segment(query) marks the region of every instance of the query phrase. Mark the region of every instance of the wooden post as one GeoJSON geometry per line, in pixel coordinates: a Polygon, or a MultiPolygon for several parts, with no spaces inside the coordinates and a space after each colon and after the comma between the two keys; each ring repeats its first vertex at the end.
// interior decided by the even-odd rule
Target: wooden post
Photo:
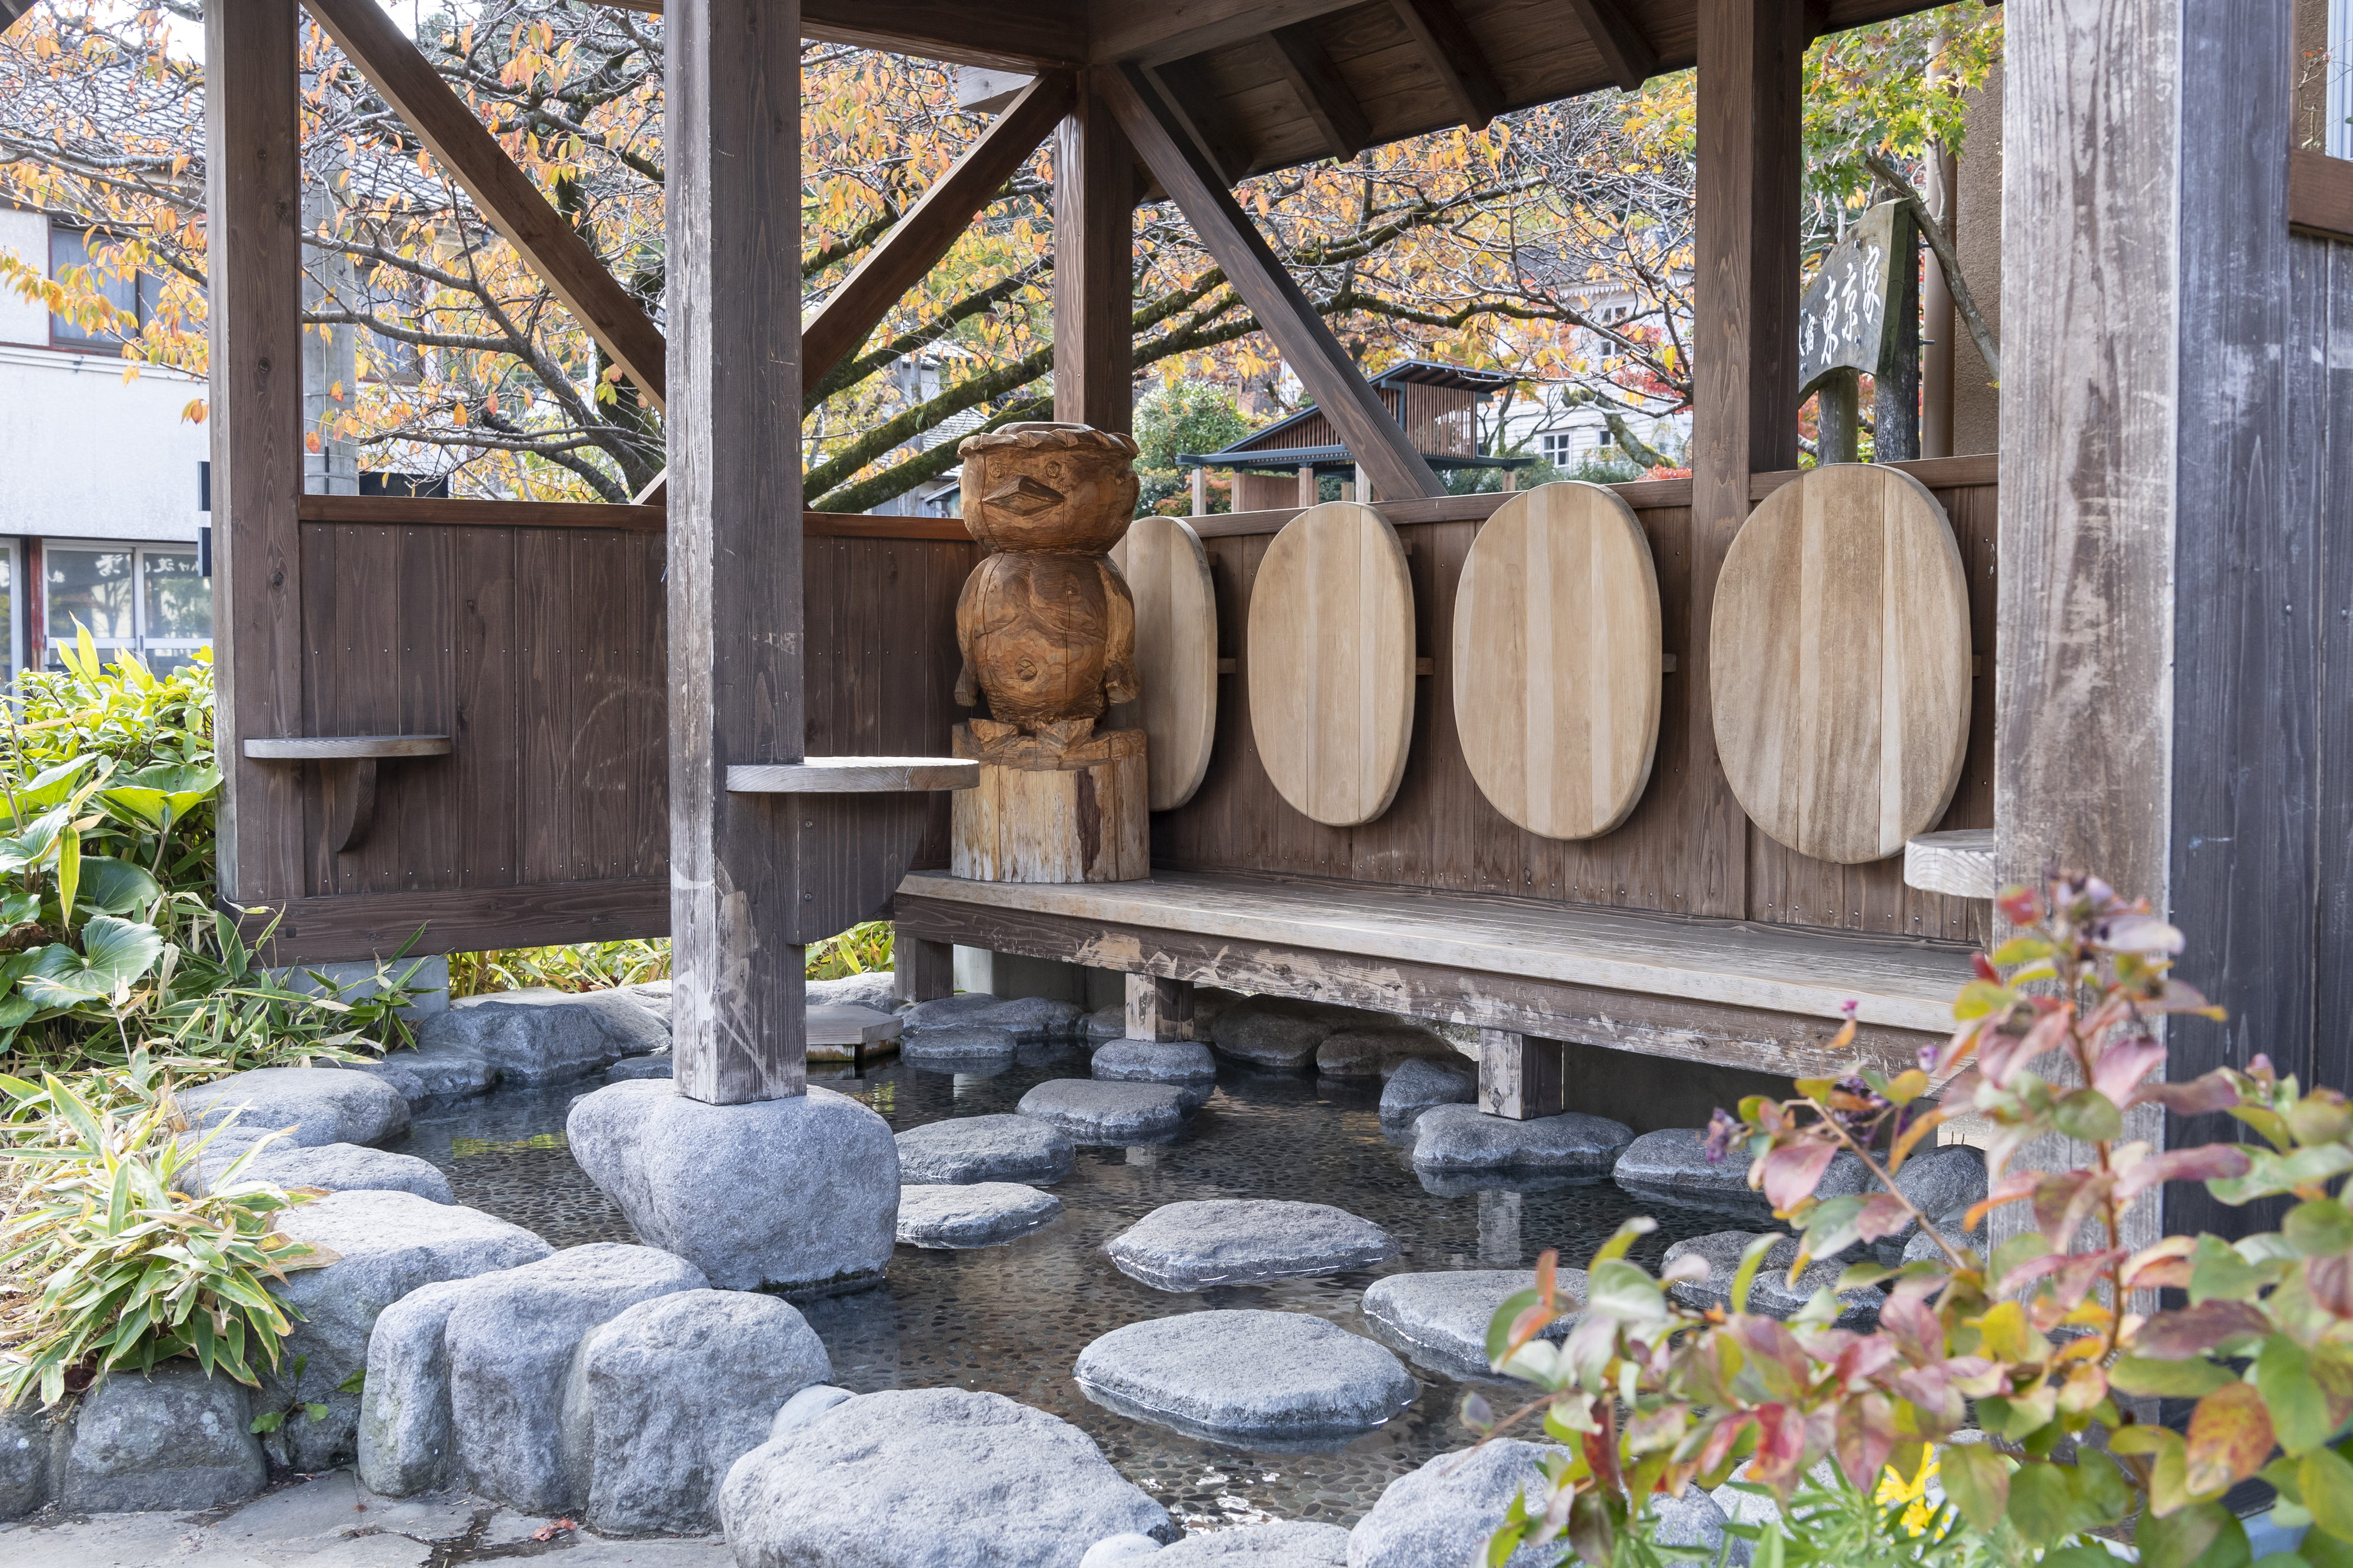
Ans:
{"type": "Polygon", "coordinates": [[[1716,579],[1730,542],[1748,513],[1750,474],[1797,468],[1797,334],[1801,117],[1800,70],[1806,35],[1804,0],[1700,0],[1697,13],[1699,90],[1691,579],[1690,636],[1680,665],[1689,759],[1686,776],[1690,879],[1675,909],[1689,915],[1746,917],[1746,821],[1728,785],[1716,752],[1707,645],[1716,579]]]}
{"type": "Polygon", "coordinates": [[[1191,510],[1195,517],[1208,515],[1208,475],[1206,467],[1197,467],[1192,470],[1191,489],[1191,510]]]}
{"type": "Polygon", "coordinates": [[[805,1092],[803,952],[796,933],[805,854],[816,853],[796,796],[729,793],[725,775],[730,763],[797,763],[804,757],[799,237],[798,0],[675,0],[666,10],[670,357],[668,361],[670,782],[676,1089],[717,1105],[786,1098],[805,1092]]]}
{"type": "Polygon", "coordinates": [[[1076,105],[1061,123],[1055,149],[1054,234],[1054,417],[1125,434],[1133,425],[1132,376],[1134,153],[1101,95],[1099,78],[1084,77],[1076,105]]]}
{"type": "Polygon", "coordinates": [[[1312,465],[1301,465],[1297,470],[1298,505],[1303,509],[1314,507],[1319,501],[1319,488],[1315,471],[1312,465]]]}
{"type": "Polygon", "coordinates": [[[954,988],[952,944],[916,938],[894,928],[893,947],[893,993],[895,1000],[919,1003],[951,995],[954,988]]]}
{"type": "Polygon", "coordinates": [[[303,477],[298,20],[294,0],[252,0],[206,8],[204,18],[212,90],[206,95],[210,251],[210,428],[216,527],[215,616],[219,750],[227,787],[217,816],[218,877],[221,894],[237,903],[280,906],[304,894],[302,769],[247,759],[242,738],[303,734],[299,500],[303,477]]]}
{"type": "Polygon", "coordinates": [[[1189,1041],[1195,1038],[1192,982],[1132,973],[1125,974],[1125,1038],[1152,1041],[1189,1041]]]}
{"type": "MultiPolygon", "coordinates": [[[[1956,334],[1959,328],[1950,289],[1942,268],[1932,258],[1922,282],[1923,383],[1920,457],[1939,458],[1954,455],[1953,400],[1956,334]]],[[[1925,195],[1933,219],[1948,237],[1954,237],[1957,209],[1957,160],[1947,147],[1933,143],[1927,148],[1925,195]]],[[[1926,77],[1932,92],[1937,89],[1937,68],[1932,63],[1926,77]]]]}
{"type": "Polygon", "coordinates": [[[1909,207],[1899,207],[1892,214],[1891,242],[1896,260],[1894,280],[1887,296],[1884,320],[1889,349],[1883,360],[1883,370],[1874,380],[1874,462],[1915,460],[1920,454],[1920,236],[1909,207]]]}
{"type": "Polygon", "coordinates": [[[1831,372],[1817,388],[1817,458],[1820,464],[1852,463],[1858,460],[1860,426],[1860,374],[1849,368],[1831,372]]]}
{"type": "Polygon", "coordinates": [[[1562,1042],[1500,1029],[1480,1029],[1479,1107],[1485,1113],[1513,1120],[1533,1120],[1566,1112],[1566,1051],[1562,1042]]]}

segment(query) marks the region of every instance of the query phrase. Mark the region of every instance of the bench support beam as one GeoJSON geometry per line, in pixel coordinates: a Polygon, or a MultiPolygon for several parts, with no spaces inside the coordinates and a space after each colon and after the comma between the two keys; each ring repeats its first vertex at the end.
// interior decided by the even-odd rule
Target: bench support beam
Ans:
{"type": "Polygon", "coordinates": [[[907,1003],[918,1003],[943,998],[954,993],[954,948],[950,942],[925,940],[913,935],[902,926],[896,926],[893,942],[894,968],[893,994],[896,1000],[907,1003]]]}
{"type": "Polygon", "coordinates": [[[1480,1029],[1479,1107],[1486,1114],[1516,1121],[1535,1120],[1567,1111],[1565,1047],[1562,1042],[1504,1029],[1480,1029]]]}
{"type": "Polygon", "coordinates": [[[1196,1038],[1193,1012],[1194,988],[1189,981],[1133,972],[1125,975],[1125,1038],[1158,1042],[1189,1041],[1196,1038]]]}

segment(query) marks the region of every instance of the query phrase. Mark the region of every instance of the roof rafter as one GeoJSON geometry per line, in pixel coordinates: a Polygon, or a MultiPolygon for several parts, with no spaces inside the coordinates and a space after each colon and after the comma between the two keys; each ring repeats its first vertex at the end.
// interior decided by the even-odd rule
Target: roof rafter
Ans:
{"type": "Polygon", "coordinates": [[[1623,7],[1623,0],[1568,0],[1569,8],[1576,13],[1587,34],[1622,89],[1634,92],[1659,71],[1659,56],[1623,7]]]}
{"type": "Polygon", "coordinates": [[[1485,55],[1451,0],[1390,0],[1396,15],[1446,90],[1461,121],[1474,131],[1482,129],[1504,105],[1504,92],[1485,55]]]}
{"type": "Polygon", "coordinates": [[[1303,23],[1276,28],[1269,35],[1277,59],[1306,114],[1316,126],[1333,157],[1345,162],[1373,142],[1371,129],[1361,105],[1311,26],[1303,23]]]}

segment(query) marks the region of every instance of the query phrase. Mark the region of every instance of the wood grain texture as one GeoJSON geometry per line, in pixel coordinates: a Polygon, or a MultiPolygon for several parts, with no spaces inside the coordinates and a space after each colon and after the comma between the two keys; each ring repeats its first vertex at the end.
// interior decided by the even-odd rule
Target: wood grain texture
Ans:
{"type": "Polygon", "coordinates": [[[1145,973],[1130,973],[1124,976],[1124,1038],[1158,1042],[1188,1041],[1195,1038],[1194,986],[1187,981],[1145,973]]]}
{"type": "MultiPolygon", "coordinates": [[[[1133,731],[1100,735],[1092,755],[1054,766],[1021,767],[980,761],[976,787],[958,792],[952,805],[952,868],[956,876],[978,880],[1029,883],[1115,882],[1149,876],[1148,788],[1143,735],[1133,731]]],[[[957,729],[956,749],[969,755],[973,742],[968,730],[957,729]]]]}
{"type": "Polygon", "coordinates": [[[1613,830],[1630,815],[1647,783],[1656,748],[1661,706],[1661,610],[1657,576],[1647,541],[1630,508],[1601,486],[1556,482],[1515,497],[1487,521],[1465,560],[1454,605],[1452,680],[1455,727],[1465,760],[1484,795],[1514,825],[1549,839],[1586,839],[1613,830]]]}
{"type": "Polygon", "coordinates": [[[660,936],[668,933],[670,908],[669,879],[657,877],[613,882],[569,882],[486,889],[436,889],[299,898],[276,906],[258,906],[239,922],[248,940],[255,940],[280,908],[284,915],[261,960],[273,966],[360,960],[388,955],[417,937],[410,953],[432,953],[660,936]]]}
{"type": "Polygon", "coordinates": [[[1558,1114],[1570,1109],[1566,1097],[1565,1050],[1562,1042],[1507,1029],[1481,1028],[1477,1102],[1483,1112],[1505,1119],[1525,1121],[1558,1114]]]}
{"type": "Polygon", "coordinates": [[[1198,790],[1209,764],[1217,728],[1219,663],[1215,588],[1205,547],[1187,523],[1179,519],[1150,516],[1136,520],[1113,554],[1134,600],[1135,665],[1143,696],[1114,710],[1107,722],[1116,727],[1140,727],[1147,736],[1151,811],[1167,811],[1185,805],[1198,790]]]}
{"type": "Polygon", "coordinates": [[[438,756],[448,754],[453,748],[448,735],[360,735],[356,736],[251,738],[243,742],[243,754],[249,758],[271,760],[346,760],[438,756]]]}
{"type": "Polygon", "coordinates": [[[1568,7],[1577,17],[1593,45],[1607,64],[1617,85],[1625,91],[1636,91],[1659,70],[1659,57],[1624,7],[1623,0],[1567,0],[1568,7]]]}
{"type": "Polygon", "coordinates": [[[2295,228],[2324,238],[2353,239],[2353,161],[2300,148],[2290,151],[2287,185],[2289,223],[2295,228]]]}
{"type": "Polygon", "coordinates": [[[1056,419],[1123,434],[1132,427],[1133,388],[1134,154],[1103,95],[1100,72],[1085,72],[1056,134],[1054,152],[1053,398],[1056,419]]]}
{"type": "Polygon", "coordinates": [[[1994,831],[1989,827],[1929,833],[1912,838],[1905,847],[1904,875],[1907,886],[1964,898],[1990,900],[1999,890],[1994,870],[1994,831]]]}
{"type": "Polygon", "coordinates": [[[397,527],[533,527],[565,529],[608,529],[659,533],[666,525],[665,508],[658,505],[617,504],[381,496],[305,495],[299,503],[301,520],[306,522],[338,522],[397,527]]]}
{"type": "Polygon", "coordinates": [[[1370,507],[1334,501],[1305,511],[1274,539],[1260,568],[1250,604],[1246,672],[1251,728],[1260,759],[1278,793],[1299,813],[1328,826],[1348,826],[1372,821],[1387,810],[1404,774],[1414,715],[1414,593],[1396,531],[1370,507]]]}
{"type": "Polygon", "coordinates": [[[1451,0],[1391,0],[1394,12],[1421,52],[1425,64],[1436,76],[1448,95],[1459,119],[1472,131],[1482,130],[1504,102],[1504,94],[1484,51],[1451,0]]]}
{"type": "Polygon", "coordinates": [[[1732,788],[1755,826],[1778,841],[1820,859],[1846,865],[1886,858],[1940,819],[1958,782],[1969,731],[1971,671],[1967,579],[1942,509],[1915,479],[1870,465],[1831,465],[1775,493],[1748,521],[1728,552],[1715,594],[1709,647],[1716,745],[1732,788]]]}
{"type": "Polygon", "coordinates": [[[852,757],[810,757],[791,764],[738,764],[728,767],[725,785],[731,793],[795,795],[891,793],[970,789],[979,783],[978,764],[952,758],[856,756],[852,757]]]}
{"type": "MultiPolygon", "coordinates": [[[[2353,966],[2330,958],[2353,951],[2353,616],[2321,616],[2322,702],[2316,828],[2314,1029],[2311,1063],[2303,1081],[2337,1086],[2353,1082],[2353,966]]],[[[2289,356],[2296,425],[2291,435],[2293,505],[2338,518],[2353,497],[2353,246],[2307,238],[2295,241],[2292,275],[2296,289],[2289,356]]],[[[2317,603],[2338,607],[2353,605],[2353,551],[2337,530],[2323,530],[2317,603]]]]}
{"type": "Polygon", "coordinates": [[[292,0],[256,0],[248,5],[213,7],[204,17],[216,90],[206,93],[206,195],[215,279],[207,318],[216,543],[216,672],[219,740],[228,760],[217,824],[218,873],[224,896],[249,903],[283,902],[304,889],[304,798],[294,771],[246,760],[236,742],[243,737],[303,733],[301,539],[296,506],[303,474],[301,360],[297,286],[301,267],[298,20],[292,0]]]}
{"type": "Polygon", "coordinates": [[[1309,25],[1303,23],[1272,29],[1268,35],[1285,78],[1334,157],[1345,162],[1371,142],[1372,132],[1356,95],[1309,25]]]}
{"type": "Polygon", "coordinates": [[[953,947],[949,942],[928,941],[893,924],[893,995],[896,1002],[913,1003],[937,999],[954,994],[953,947]]]}
{"type": "Polygon", "coordinates": [[[417,134],[430,153],[587,331],[658,405],[664,401],[666,342],[638,300],[614,279],[586,243],[504,152],[473,112],[400,31],[390,15],[372,0],[316,0],[305,8],[417,134]]]}

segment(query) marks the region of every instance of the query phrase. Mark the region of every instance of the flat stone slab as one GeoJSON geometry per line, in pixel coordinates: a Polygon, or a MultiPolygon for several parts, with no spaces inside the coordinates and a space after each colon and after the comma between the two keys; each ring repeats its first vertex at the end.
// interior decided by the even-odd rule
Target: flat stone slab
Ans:
{"type": "Polygon", "coordinates": [[[898,1050],[902,1027],[894,1014],[858,1004],[819,1002],[811,998],[805,1008],[805,1048],[807,1059],[823,1061],[856,1061],[861,1049],[869,1058],[898,1050]]]}
{"type": "Polygon", "coordinates": [[[841,1005],[861,1007],[893,1016],[899,1011],[895,994],[895,976],[892,971],[871,971],[866,973],[806,983],[806,1002],[809,1007],[841,1005]]]}
{"type": "MultiPolygon", "coordinates": [[[[332,1193],[345,1191],[393,1191],[409,1193],[443,1205],[456,1202],[446,1175],[430,1163],[414,1156],[346,1143],[290,1148],[274,1142],[254,1156],[241,1172],[240,1181],[264,1181],[283,1187],[311,1187],[332,1193]]],[[[205,1148],[199,1173],[205,1189],[208,1192],[245,1147],[216,1142],[205,1148]]]]}
{"type": "Polygon", "coordinates": [[[673,1077],[674,1058],[670,1053],[630,1058],[617,1063],[605,1072],[604,1082],[612,1083],[651,1079],[670,1079],[673,1077]]]}
{"type": "Polygon", "coordinates": [[[818,1568],[829,1564],[890,1565],[894,1568],[1075,1567],[1091,1542],[1132,1531],[1166,1540],[1177,1532],[1162,1506],[1118,1473],[1078,1427],[996,1394],[941,1388],[881,1391],[844,1401],[738,1459],[721,1489],[721,1517],[741,1568],[818,1568]]]}
{"type": "Polygon", "coordinates": [[[1284,1200],[1214,1199],[1185,1201],[1162,1206],[1106,1244],[1105,1250],[1122,1272],[1156,1289],[1175,1292],[1366,1268],[1397,1256],[1397,1241],[1378,1226],[1331,1205],[1284,1200]]]}
{"type": "Polygon", "coordinates": [[[896,1134],[902,1184],[942,1185],[1008,1182],[1050,1184],[1070,1174],[1076,1152],[1070,1139],[1043,1121],[1027,1115],[992,1114],[940,1121],[896,1134]]]}
{"type": "Polygon", "coordinates": [[[1389,1079],[1406,1061],[1467,1062],[1450,1042],[1431,1031],[1398,1026],[1373,1025],[1342,1027],[1325,1037],[1316,1049],[1315,1065],[1319,1077],[1389,1079]]]}
{"type": "Polygon", "coordinates": [[[1153,1568],[1192,1568],[1195,1564],[1216,1563],[1233,1568],[1346,1568],[1349,1531],[1342,1526],[1311,1521],[1282,1521],[1191,1534],[1152,1556],[1153,1568]]]}
{"type": "Polygon", "coordinates": [[[1167,1425],[1191,1436],[1254,1444],[1313,1443],[1355,1436],[1379,1426],[1409,1406],[1419,1393],[1418,1382],[1392,1352],[1324,1319],[1303,1313],[1249,1310],[1195,1312],[1129,1324],[1096,1339],[1079,1355],[1073,1373],[1087,1396],[1113,1410],[1167,1425]]]}
{"type": "Polygon", "coordinates": [[[1573,1111],[1524,1121],[1488,1115],[1473,1105],[1448,1103],[1425,1110],[1416,1121],[1412,1163],[1420,1171],[1447,1172],[1509,1171],[1550,1173],[1598,1178],[1608,1177],[1620,1156],[1633,1141],[1632,1131],[1620,1122],[1573,1111]]]}
{"type": "Polygon", "coordinates": [[[595,1076],[622,1059],[670,1047],[669,1009],[622,988],[575,994],[546,988],[529,988],[459,999],[446,1012],[428,1018],[418,1030],[419,1047],[476,1055],[491,1062],[505,1083],[558,1084],[595,1076]]]}
{"type": "Polygon", "coordinates": [[[1018,1113],[1050,1124],[1076,1144],[1132,1145],[1165,1141],[1180,1131],[1190,1107],[1183,1091],[1174,1086],[1065,1079],[1049,1080],[1031,1089],[1018,1104],[1018,1113]]]}
{"type": "MultiPolygon", "coordinates": [[[[1350,1568],[1435,1568],[1439,1565],[1484,1563],[1488,1537],[1504,1521],[1515,1495],[1541,1496],[1548,1485],[1538,1462],[1564,1449],[1499,1436],[1472,1450],[1440,1454],[1390,1484],[1352,1532],[1349,1550],[1350,1568]]],[[[1562,1553],[1558,1542],[1544,1547],[1523,1546],[1506,1560],[1505,1568],[1552,1568],[1562,1553]]]]}
{"type": "MultiPolygon", "coordinates": [[[[1717,1163],[1706,1160],[1704,1129],[1662,1129],[1638,1136],[1620,1157],[1611,1172],[1619,1185],[1638,1196],[1655,1201],[1733,1214],[1763,1223],[1772,1219],[1772,1206],[1761,1192],[1752,1191],[1746,1182],[1752,1160],[1745,1152],[1733,1152],[1717,1163]]],[[[1817,1194],[1823,1198],[1863,1193],[1872,1183],[1867,1167],[1852,1153],[1840,1152],[1825,1173],[1817,1194]]]]}
{"type": "Polygon", "coordinates": [[[987,993],[961,993],[952,995],[919,1003],[902,1015],[904,1028],[911,1031],[942,1027],[970,1023],[976,1016],[998,1005],[998,999],[987,993]]]}
{"type": "Polygon", "coordinates": [[[1472,1104],[1476,1099],[1476,1079],[1467,1063],[1459,1068],[1445,1066],[1435,1060],[1417,1058],[1402,1061],[1384,1085],[1378,1110],[1384,1121],[1404,1122],[1440,1104],[1472,1104]]]}
{"type": "Polygon", "coordinates": [[[1247,999],[1223,1010],[1212,1025],[1211,1040],[1218,1053],[1264,1069],[1291,1072],[1303,1071],[1314,1064],[1317,1049],[1337,1026],[1333,1021],[1274,1008],[1247,999]]]}
{"type": "Polygon", "coordinates": [[[406,1131],[411,1121],[407,1101],[396,1088],[369,1074],[328,1068],[278,1067],[247,1070],[175,1092],[176,1102],[194,1131],[230,1127],[232,1131],[218,1142],[286,1130],[279,1147],[311,1147],[338,1143],[372,1146],[406,1131]]]}
{"type": "Polygon", "coordinates": [[[1020,1041],[1010,1031],[974,1025],[958,1025],[910,1030],[902,1035],[899,1047],[902,1060],[912,1065],[937,1070],[1001,1070],[1014,1065],[1020,1041]]]}
{"type": "Polygon", "coordinates": [[[965,1249],[1000,1245],[1040,1228],[1060,1215],[1063,1207],[1060,1200],[1030,1185],[1002,1181],[959,1184],[902,1185],[896,1224],[899,1243],[934,1249],[965,1249]]]}
{"type": "MultiPolygon", "coordinates": [[[[1421,1363],[1455,1377],[1496,1378],[1486,1357],[1486,1335],[1495,1311],[1508,1297],[1535,1286],[1533,1270],[1457,1270],[1389,1275],[1378,1280],[1365,1292],[1360,1308],[1380,1339],[1421,1363]]],[[[1585,1298],[1585,1272],[1562,1268],[1556,1275],[1560,1292],[1581,1304],[1585,1298]]],[[[1571,1311],[1554,1320],[1542,1336],[1556,1342],[1565,1338],[1578,1315],[1571,1311]]]]}
{"type": "Polygon", "coordinates": [[[1161,1042],[1119,1039],[1096,1049],[1092,1060],[1092,1076],[1099,1080],[1180,1084],[1215,1083],[1217,1068],[1211,1050],[1197,1042],[1161,1042]]]}
{"type": "MultiPolygon", "coordinates": [[[[1768,1251],[1752,1283],[1746,1305],[1750,1312],[1785,1320],[1801,1309],[1817,1290],[1833,1285],[1850,1260],[1843,1258],[1819,1260],[1808,1268],[1794,1289],[1788,1283],[1788,1270],[1797,1255],[1797,1238],[1785,1237],[1768,1251]]],[[[1720,1232],[1676,1242],[1666,1250],[1666,1264],[1694,1253],[1707,1259],[1712,1268],[1706,1280],[1677,1283],[1668,1289],[1684,1305],[1703,1309],[1715,1305],[1729,1311],[1731,1290],[1745,1249],[1755,1239],[1755,1232],[1720,1232]]],[[[1842,1293],[1839,1325],[1852,1329],[1874,1326],[1884,1295],[1873,1287],[1842,1293]]]]}

